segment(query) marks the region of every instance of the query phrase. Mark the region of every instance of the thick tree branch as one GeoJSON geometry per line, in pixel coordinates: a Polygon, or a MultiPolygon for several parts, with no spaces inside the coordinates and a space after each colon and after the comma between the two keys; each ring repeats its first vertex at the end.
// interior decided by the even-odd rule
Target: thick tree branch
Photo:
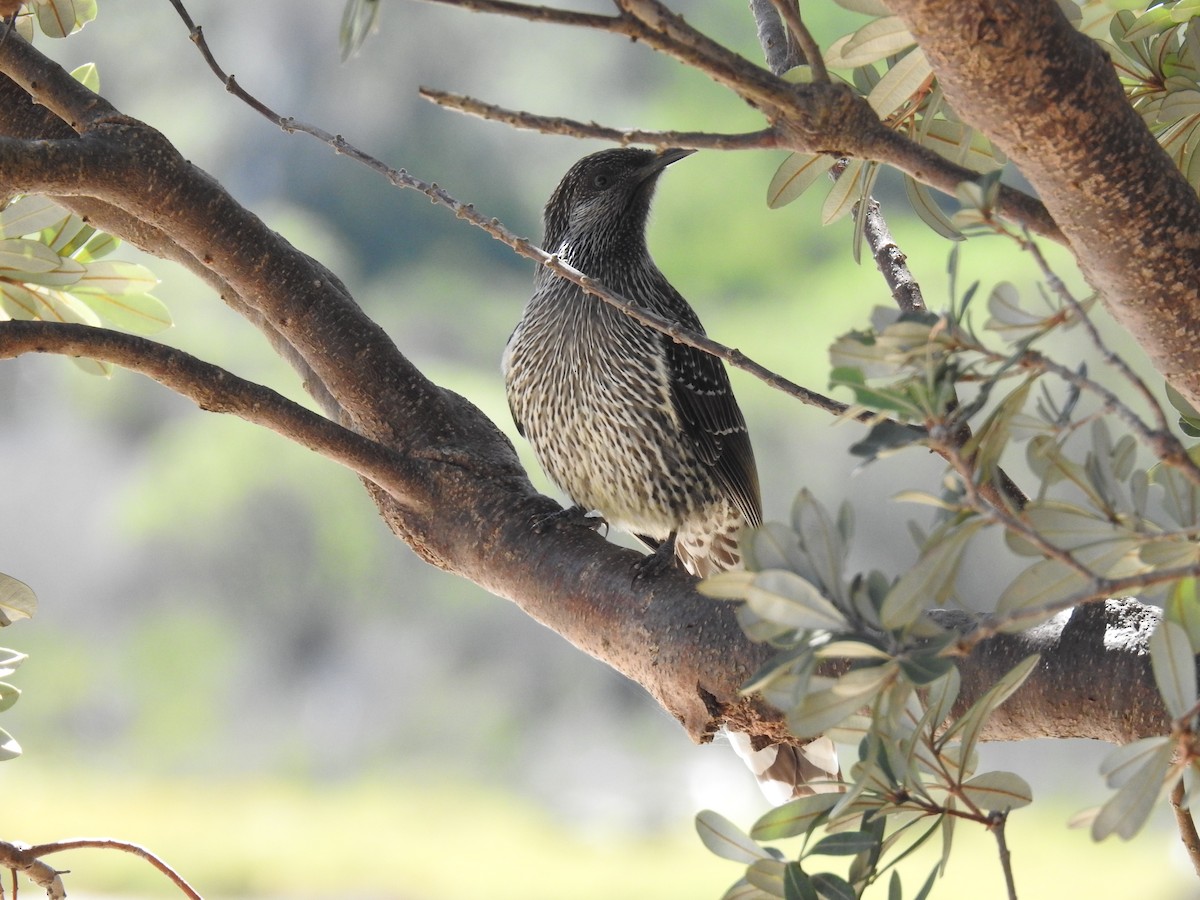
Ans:
{"type": "Polygon", "coordinates": [[[1100,291],[1115,318],[1143,345],[1159,371],[1195,405],[1200,406],[1200,369],[1195,362],[1200,319],[1200,199],[1127,101],[1110,59],[1098,44],[1072,27],[1053,0],[986,0],[972,4],[949,0],[885,0],[919,41],[955,111],[996,143],[1032,184],[1066,237],[1087,279],[1100,291]]]}

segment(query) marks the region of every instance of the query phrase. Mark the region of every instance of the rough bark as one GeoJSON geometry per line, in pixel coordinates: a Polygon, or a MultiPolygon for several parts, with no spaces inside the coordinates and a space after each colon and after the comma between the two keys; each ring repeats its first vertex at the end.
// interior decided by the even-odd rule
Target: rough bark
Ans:
{"type": "MultiPolygon", "coordinates": [[[[556,506],[533,490],[504,435],[467,400],[428,381],[359,308],[335,276],[276,235],[152,128],[120,114],[13,35],[0,50],[0,178],[4,189],[51,194],[100,225],[158,255],[180,262],[218,288],[226,300],[279,345],[331,418],[388,450],[371,463],[385,467],[392,452],[398,462],[367,485],[390,527],[427,561],[481,584],[642,685],[700,741],[726,721],[752,733],[782,738],[784,729],[771,709],[738,695],[738,688],[765,660],[769,650],[746,640],[728,606],[698,596],[691,578],[675,572],[635,581],[633,564],[639,557],[586,529],[562,528],[535,535],[531,520],[556,506]]],[[[984,735],[1001,739],[1050,735],[1125,740],[1161,731],[1165,720],[1143,651],[1154,614],[1132,600],[1109,605],[1107,623],[1082,612],[1025,634],[984,641],[962,665],[964,703],[988,688],[997,674],[1034,649],[1044,653],[1043,666],[984,735]],[[1103,685],[1088,674],[1104,670],[1103,685]]],[[[19,352],[17,330],[0,323],[0,351],[19,352]]],[[[229,408],[253,421],[254,409],[229,408]]],[[[185,394],[186,386],[161,378],[185,394]]]]}

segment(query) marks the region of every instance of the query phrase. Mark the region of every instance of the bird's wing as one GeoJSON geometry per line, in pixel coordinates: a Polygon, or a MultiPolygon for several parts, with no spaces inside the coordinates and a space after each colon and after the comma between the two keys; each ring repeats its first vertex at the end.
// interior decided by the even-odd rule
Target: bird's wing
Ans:
{"type": "MultiPolygon", "coordinates": [[[[663,339],[675,409],[690,436],[695,440],[700,457],[715,469],[719,479],[727,488],[749,524],[757,527],[762,521],[760,489],[755,461],[743,415],[733,395],[727,372],[719,359],[687,345],[679,343],[664,335],[663,339]]],[[[702,334],[703,329],[693,310],[676,294],[679,306],[670,312],[684,327],[702,334]]]]}

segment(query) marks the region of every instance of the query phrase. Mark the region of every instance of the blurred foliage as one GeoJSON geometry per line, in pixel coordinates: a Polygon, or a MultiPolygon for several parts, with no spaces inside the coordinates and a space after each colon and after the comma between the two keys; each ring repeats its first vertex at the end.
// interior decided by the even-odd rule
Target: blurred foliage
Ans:
{"type": "Polygon", "coordinates": [[[1185,808],[1200,805],[1200,725],[1196,665],[1200,644],[1200,615],[1195,586],[1200,570],[1200,481],[1199,452],[1170,433],[1164,407],[1129,364],[1112,354],[1088,316],[1094,297],[1080,303],[1047,266],[1036,244],[993,221],[994,177],[960,189],[964,228],[1007,235],[1024,248],[1045,282],[1031,301],[1007,281],[996,284],[986,300],[987,319],[978,327],[979,282],[951,295],[945,313],[876,310],[870,328],[848,332],[831,346],[832,384],[852,391],[852,413],[869,413],[876,424],[851,450],[867,464],[913,447],[934,450],[947,461],[939,494],[906,489],[898,497],[936,509],[932,530],[910,523],[920,556],[898,576],[846,570],[855,517],[848,503],[834,517],[806,490],[799,493],[789,525],[767,524],[746,537],[746,571],[721,573],[702,582],[701,591],[719,599],[741,601],[736,614],[747,635],[780,651],[745,687],[785,712],[790,732],[803,739],[825,735],[858,749],[843,792],[801,797],[762,816],[748,835],[717,814],[701,813],[697,827],[712,852],[747,865],[746,875],[726,893],[728,898],[852,898],[887,876],[889,897],[901,897],[906,888],[889,870],[915,846],[940,836],[943,859],[915,890],[924,899],[946,867],[955,823],[971,820],[1002,836],[1010,812],[1033,801],[1030,786],[1015,772],[977,772],[974,746],[987,719],[1036,667],[1036,655],[1021,662],[962,714],[950,716],[960,683],[955,660],[988,635],[1022,630],[1078,606],[1125,594],[1170,601],[1147,650],[1171,723],[1171,733],[1139,740],[1110,754],[1100,769],[1115,794],[1101,807],[1076,818],[1098,840],[1116,834],[1128,840],[1145,825],[1157,801],[1182,782],[1185,808]],[[967,546],[988,529],[1002,530],[1009,552],[1028,561],[1009,584],[976,596],[985,614],[972,635],[945,630],[929,612],[959,603],[959,572],[967,546]],[[1057,362],[1041,349],[1047,335],[1081,327],[1124,389],[1123,397],[1089,376],[1086,364],[1057,362]],[[1023,443],[1034,487],[1029,498],[1013,493],[1003,470],[1023,443]],[[801,852],[792,861],[760,841],[805,836],[801,852]],[[821,856],[854,856],[846,876],[824,870],[821,856]],[[837,676],[817,673],[826,659],[844,663],[837,676]]]}
{"type": "Polygon", "coordinates": [[[19,33],[27,40],[33,40],[36,25],[38,31],[51,38],[63,38],[75,33],[96,18],[98,10],[98,0],[29,0],[24,5],[23,11],[16,16],[16,25],[19,33]]]}
{"type": "MultiPolygon", "coordinates": [[[[36,597],[29,587],[13,577],[0,573],[0,627],[6,627],[18,620],[32,617],[36,608],[36,597]]],[[[8,678],[27,658],[25,653],[0,647],[0,678],[8,678]]],[[[20,745],[6,730],[0,728],[0,761],[11,760],[22,753],[20,745]]],[[[5,681],[0,681],[0,713],[9,710],[20,697],[22,691],[5,681]]]]}

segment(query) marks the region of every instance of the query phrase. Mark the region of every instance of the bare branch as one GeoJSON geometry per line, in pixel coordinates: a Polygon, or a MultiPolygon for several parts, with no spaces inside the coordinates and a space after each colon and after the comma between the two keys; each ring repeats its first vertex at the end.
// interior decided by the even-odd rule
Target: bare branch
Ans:
{"type": "Polygon", "coordinates": [[[1196,824],[1190,809],[1185,799],[1184,779],[1179,778],[1171,792],[1170,801],[1182,842],[1196,873],[1200,876],[1200,834],[1197,830],[1196,824]]]}
{"type": "Polygon", "coordinates": [[[430,498],[414,495],[414,486],[421,482],[411,464],[395,451],[344,428],[268,388],[240,378],[223,369],[174,348],[138,336],[87,325],[25,321],[0,321],[0,358],[13,358],[28,353],[49,353],[102,360],[142,374],[189,399],[206,411],[233,415],[270,430],[344,466],[388,491],[395,499],[410,507],[425,508],[430,498]]]}
{"type": "Polygon", "coordinates": [[[906,263],[907,258],[895,242],[877,201],[874,197],[869,197],[861,225],[876,264],[901,312],[916,312],[926,310],[921,289],[906,263]]]}
{"type": "Polygon", "coordinates": [[[725,150],[772,149],[778,146],[778,135],[773,128],[742,134],[719,134],[706,132],[648,131],[621,129],[560,117],[552,117],[500,107],[471,97],[423,86],[418,90],[421,96],[443,107],[481,118],[500,122],[515,128],[588,139],[608,140],[621,145],[636,143],[662,147],[677,147],[725,150]]]}
{"type": "Polygon", "coordinates": [[[116,850],[137,856],[145,860],[165,875],[190,900],[202,900],[201,896],[172,868],[160,858],[145,848],[131,843],[104,838],[79,838],[32,846],[24,852],[31,856],[40,857],[54,853],[80,849],[101,849],[116,850]]]}
{"type": "MultiPolygon", "coordinates": [[[[846,405],[796,384],[750,359],[743,354],[650,313],[557,259],[508,229],[497,218],[482,216],[472,205],[460,202],[436,184],[426,182],[402,170],[395,169],[349,143],[341,136],[289,118],[282,119],[263,104],[255,102],[252,107],[288,131],[302,131],[323,141],[337,152],[356,160],[386,178],[395,186],[421,191],[433,202],[453,211],[457,217],[475,225],[523,256],[549,268],[596,297],[677,341],[717,356],[772,386],[805,403],[841,416],[849,409],[846,405]]],[[[730,140],[747,139],[758,140],[770,135],[769,131],[754,135],[728,136],[730,140]]],[[[198,46],[205,46],[199,30],[194,24],[189,24],[198,46]]],[[[222,70],[217,67],[213,70],[222,75],[222,70]]],[[[449,95],[433,92],[436,97],[449,95]]],[[[179,8],[179,0],[171,0],[179,8]]]]}
{"type": "MultiPolygon", "coordinates": [[[[25,847],[5,841],[0,841],[0,868],[12,870],[13,874],[13,896],[16,897],[16,872],[20,872],[44,890],[50,900],[65,900],[67,893],[57,870],[37,858],[36,854],[31,853],[31,848],[25,847]]],[[[0,897],[4,896],[1,887],[0,897]]]]}
{"type": "Polygon", "coordinates": [[[622,20],[617,17],[583,13],[549,7],[511,2],[504,0],[425,0],[431,3],[452,6],[477,12],[505,15],[530,21],[615,31],[621,27],[622,20]]]}

